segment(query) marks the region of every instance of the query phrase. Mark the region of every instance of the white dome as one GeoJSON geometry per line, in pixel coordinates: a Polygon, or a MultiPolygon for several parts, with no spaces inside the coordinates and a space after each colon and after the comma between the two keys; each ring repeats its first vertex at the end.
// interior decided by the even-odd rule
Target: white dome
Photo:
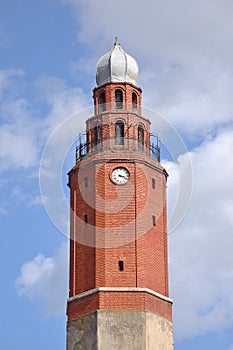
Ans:
{"type": "Polygon", "coordinates": [[[135,59],[131,56],[126,53],[121,47],[117,38],[115,40],[114,47],[107,53],[100,58],[97,63],[96,74],[96,82],[98,87],[108,82],[127,82],[131,83],[135,85],[137,84],[138,72],[138,65],[135,59]]]}

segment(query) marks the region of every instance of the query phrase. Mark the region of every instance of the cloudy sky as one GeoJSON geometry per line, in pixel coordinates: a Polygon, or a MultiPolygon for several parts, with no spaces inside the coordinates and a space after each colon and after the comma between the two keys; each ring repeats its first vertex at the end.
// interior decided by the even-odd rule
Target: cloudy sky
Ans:
{"type": "MultiPolygon", "coordinates": [[[[67,292],[67,238],[55,226],[42,204],[39,182],[40,161],[45,147],[54,130],[71,116],[92,106],[92,90],[95,86],[95,70],[97,59],[112,47],[116,34],[124,49],[137,59],[140,67],[139,84],[143,90],[143,103],[145,107],[156,111],[175,127],[186,144],[187,151],[172,161],[164,156],[163,162],[166,166],[170,175],[168,185],[169,213],[175,204],[176,195],[184,184],[179,180],[187,157],[192,161],[192,196],[189,207],[180,225],[169,234],[170,294],[174,301],[174,329],[176,350],[233,350],[233,183],[232,179],[233,113],[232,101],[233,81],[232,77],[233,67],[233,3],[229,0],[162,0],[127,1],[55,0],[0,0],[0,216],[1,238],[0,290],[1,296],[0,347],[4,349],[65,349],[65,308],[67,292]]],[[[68,197],[66,173],[73,164],[74,154],[65,158],[61,174],[64,193],[68,197]]],[[[77,134],[84,129],[82,117],[77,125],[77,134]]],[[[63,219],[68,220],[66,211],[63,219]]]]}

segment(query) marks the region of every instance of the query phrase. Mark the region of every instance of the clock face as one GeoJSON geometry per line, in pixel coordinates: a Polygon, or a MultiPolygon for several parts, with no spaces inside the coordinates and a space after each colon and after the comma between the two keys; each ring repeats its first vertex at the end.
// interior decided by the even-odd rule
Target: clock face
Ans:
{"type": "Polygon", "coordinates": [[[118,167],[113,170],[111,175],[112,181],[116,184],[121,185],[127,183],[128,179],[129,181],[130,174],[128,170],[126,168],[122,167],[118,167]]]}

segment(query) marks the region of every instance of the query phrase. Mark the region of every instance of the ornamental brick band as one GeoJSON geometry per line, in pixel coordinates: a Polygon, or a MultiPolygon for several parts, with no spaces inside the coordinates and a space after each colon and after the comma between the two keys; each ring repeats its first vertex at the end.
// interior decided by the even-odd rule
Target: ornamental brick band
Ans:
{"type": "Polygon", "coordinates": [[[86,292],[68,299],[67,312],[69,320],[88,314],[96,310],[143,310],[151,312],[165,318],[170,321],[172,321],[172,299],[169,298],[145,288],[98,288],[93,290],[86,292]]]}

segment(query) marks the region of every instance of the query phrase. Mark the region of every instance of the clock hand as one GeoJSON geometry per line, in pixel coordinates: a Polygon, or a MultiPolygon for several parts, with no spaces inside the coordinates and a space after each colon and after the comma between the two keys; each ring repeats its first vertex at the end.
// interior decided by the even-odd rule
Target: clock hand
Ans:
{"type": "Polygon", "coordinates": [[[117,176],[125,178],[126,180],[127,178],[127,177],[123,175],[120,174],[117,176]]]}

